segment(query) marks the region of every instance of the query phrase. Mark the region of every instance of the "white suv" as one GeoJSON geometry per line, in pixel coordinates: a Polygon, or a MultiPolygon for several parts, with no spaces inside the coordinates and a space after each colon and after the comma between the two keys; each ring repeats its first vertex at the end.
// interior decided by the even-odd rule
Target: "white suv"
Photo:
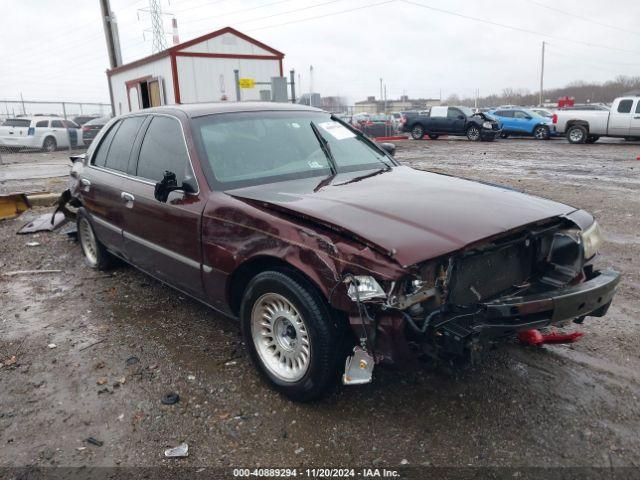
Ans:
{"type": "Polygon", "coordinates": [[[82,129],[72,121],[63,118],[50,116],[34,116],[32,117],[24,117],[10,118],[0,125],[0,146],[12,148],[37,148],[45,151],[52,152],[59,148],[80,146],[84,145],[82,138],[82,129]]]}

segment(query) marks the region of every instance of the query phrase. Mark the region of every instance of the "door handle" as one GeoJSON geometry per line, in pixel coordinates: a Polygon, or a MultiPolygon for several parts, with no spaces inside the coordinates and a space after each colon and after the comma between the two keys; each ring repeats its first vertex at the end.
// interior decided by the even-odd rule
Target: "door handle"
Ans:
{"type": "Polygon", "coordinates": [[[132,208],[135,200],[135,197],[131,194],[127,192],[121,192],[121,199],[125,202],[125,206],[128,208],[132,208]]]}
{"type": "Polygon", "coordinates": [[[83,191],[85,192],[89,192],[90,190],[91,183],[88,179],[84,178],[83,177],[80,181],[80,182],[83,187],[83,191]]]}

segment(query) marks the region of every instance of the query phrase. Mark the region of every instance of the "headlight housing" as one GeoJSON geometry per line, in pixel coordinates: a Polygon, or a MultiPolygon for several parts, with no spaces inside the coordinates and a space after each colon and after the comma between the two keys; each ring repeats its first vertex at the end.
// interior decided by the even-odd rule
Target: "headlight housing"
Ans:
{"type": "Polygon", "coordinates": [[[482,125],[483,128],[491,130],[492,128],[492,123],[488,121],[484,121],[482,125]]]}
{"type": "Polygon", "coordinates": [[[595,220],[593,224],[581,233],[583,247],[584,257],[586,261],[592,258],[597,254],[600,247],[603,241],[602,233],[598,224],[595,220]]]}
{"type": "Polygon", "coordinates": [[[377,281],[372,276],[352,276],[347,292],[350,299],[354,301],[363,301],[378,298],[387,298],[387,295],[377,281]]]}

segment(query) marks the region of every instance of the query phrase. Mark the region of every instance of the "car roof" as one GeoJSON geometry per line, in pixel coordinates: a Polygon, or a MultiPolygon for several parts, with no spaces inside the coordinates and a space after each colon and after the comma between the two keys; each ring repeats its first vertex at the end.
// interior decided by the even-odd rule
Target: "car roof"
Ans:
{"type": "Polygon", "coordinates": [[[320,109],[299,104],[271,102],[221,102],[217,103],[208,103],[186,104],[170,105],[145,109],[141,111],[131,113],[168,113],[180,111],[192,118],[214,114],[244,112],[273,111],[304,111],[329,113],[320,109]]]}
{"type": "Polygon", "coordinates": [[[62,117],[57,116],[41,115],[35,115],[33,116],[23,116],[7,118],[6,120],[28,120],[32,121],[43,120],[66,120],[62,117]]]}

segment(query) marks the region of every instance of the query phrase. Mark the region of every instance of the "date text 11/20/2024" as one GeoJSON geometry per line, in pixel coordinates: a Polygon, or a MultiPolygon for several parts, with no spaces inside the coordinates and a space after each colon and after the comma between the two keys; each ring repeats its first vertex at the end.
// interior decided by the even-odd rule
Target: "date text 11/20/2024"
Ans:
{"type": "Polygon", "coordinates": [[[308,468],[304,469],[288,468],[260,468],[248,469],[238,468],[233,470],[233,476],[239,478],[245,477],[272,478],[302,477],[313,478],[400,478],[400,473],[396,470],[381,468],[363,468],[359,469],[347,468],[308,468]]]}

